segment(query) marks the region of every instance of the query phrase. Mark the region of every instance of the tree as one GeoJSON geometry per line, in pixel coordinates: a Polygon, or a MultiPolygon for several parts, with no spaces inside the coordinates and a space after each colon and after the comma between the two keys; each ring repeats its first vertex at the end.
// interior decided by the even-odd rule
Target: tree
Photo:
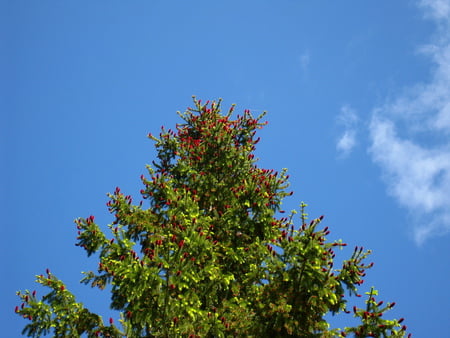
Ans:
{"type": "Polygon", "coordinates": [[[373,266],[364,261],[370,252],[358,246],[340,268],[333,268],[335,250],[347,246],[341,241],[327,241],[328,227],[322,228],[323,215],[308,222],[304,202],[300,208],[299,226],[294,225],[295,210],[283,218],[282,199],[289,195],[286,169],[279,173],[258,167],[253,152],[259,140],[254,134],[267,123],[260,122],[264,114],[255,118],[248,110],[232,119],[234,104],[225,115],[220,110],[221,101],[202,103],[194,98],[194,107],[179,115],[185,122],[177,125],[175,131],[162,129],[159,137],[148,136],[156,142],[157,160],[148,168],[148,177],[141,176],[144,187],[140,192],[143,200],[137,205],[117,188],[109,197],[108,207],[115,220],[103,231],[92,216],[75,220],[78,230],[77,244],[90,256],[94,254],[99,258],[98,271],[85,273],[82,282],[101,289],[108,287],[111,293],[111,308],[120,312],[120,324],[116,325],[112,319],[107,323],[83,306],[56,276],[47,270],[46,274],[37,276],[37,282],[51,290],[39,300],[35,291],[17,292],[23,303],[14,310],[29,321],[22,333],[34,337],[51,333],[56,337],[71,337],[85,334],[89,337],[199,337],[252,336],[343,337],[349,334],[359,337],[404,337],[406,329],[401,320],[387,320],[381,316],[396,304],[376,302],[377,290],[369,290],[365,308],[354,307],[349,310],[348,299],[352,296],[360,297],[358,290],[366,270],[373,266]],[[324,317],[328,314],[351,313],[361,321],[358,326],[332,330],[324,317]]]}

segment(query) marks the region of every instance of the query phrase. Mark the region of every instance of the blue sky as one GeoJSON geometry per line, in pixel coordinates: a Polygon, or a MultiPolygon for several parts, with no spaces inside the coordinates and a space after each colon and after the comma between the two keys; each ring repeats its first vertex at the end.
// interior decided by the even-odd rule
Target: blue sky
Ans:
{"type": "MultiPolygon", "coordinates": [[[[257,152],[262,168],[288,168],[294,196],[284,201],[285,210],[297,209],[301,201],[308,203],[310,217],[325,216],[324,224],[332,229],[332,238],[341,238],[351,246],[341,256],[351,255],[352,246],[359,245],[372,249],[375,265],[367,277],[362,292],[375,285],[384,300],[398,302],[391,316],[403,317],[414,337],[442,337],[450,331],[449,293],[450,277],[450,141],[450,0],[329,2],[284,0],[212,1],[0,1],[0,143],[2,266],[0,321],[4,337],[18,337],[25,322],[13,313],[18,289],[35,289],[34,276],[49,268],[64,281],[85,305],[107,317],[117,315],[108,311],[108,295],[79,284],[80,272],[96,268],[95,259],[87,259],[75,244],[74,218],[93,214],[101,225],[113,221],[105,206],[107,193],[119,186],[128,194],[138,196],[141,185],[139,177],[155,156],[152,142],[145,137],[150,132],[157,134],[161,126],[173,127],[180,120],[176,112],[190,106],[192,94],[204,100],[223,97],[225,108],[236,102],[238,112],[248,108],[256,114],[266,110],[269,123],[261,132],[257,152]]],[[[347,325],[343,319],[335,319],[336,326],[347,325]]]]}

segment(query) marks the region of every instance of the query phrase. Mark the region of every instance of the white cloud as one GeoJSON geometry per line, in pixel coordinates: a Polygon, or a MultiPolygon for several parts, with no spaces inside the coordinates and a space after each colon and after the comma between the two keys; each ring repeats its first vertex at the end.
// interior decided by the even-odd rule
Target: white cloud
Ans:
{"type": "Polygon", "coordinates": [[[422,210],[424,212],[430,212],[440,208],[450,207],[450,194],[447,193],[450,186],[450,153],[444,149],[431,149],[423,147],[409,140],[399,138],[392,122],[390,121],[374,118],[371,123],[371,135],[373,142],[371,148],[374,160],[383,166],[386,171],[388,181],[392,194],[399,199],[402,204],[407,206],[412,209],[422,210]]]}
{"type": "Polygon", "coordinates": [[[336,148],[339,154],[344,157],[348,156],[357,144],[356,139],[357,134],[357,130],[358,118],[354,110],[350,107],[346,105],[342,107],[340,112],[337,118],[337,123],[342,126],[344,130],[342,134],[338,139],[336,144],[336,148]]]}
{"type": "Polygon", "coordinates": [[[351,152],[356,144],[356,139],[355,132],[353,131],[345,131],[343,135],[338,139],[336,146],[336,148],[341,155],[345,157],[346,156],[351,152]]]}
{"type": "Polygon", "coordinates": [[[310,62],[310,55],[309,51],[304,51],[299,57],[300,69],[301,69],[303,73],[306,73],[308,71],[310,62]]]}
{"type": "Polygon", "coordinates": [[[448,20],[448,18],[450,14],[450,2],[447,0],[421,0],[420,2],[419,0],[419,5],[425,8],[426,12],[426,14],[430,16],[435,19],[444,19],[448,20]]]}
{"type": "Polygon", "coordinates": [[[370,152],[374,161],[382,167],[389,193],[397,199],[399,203],[408,209],[414,217],[416,223],[414,227],[414,238],[419,245],[429,238],[450,232],[450,140],[449,136],[450,132],[450,0],[422,0],[419,4],[425,11],[426,16],[433,19],[438,28],[433,43],[423,47],[422,51],[432,59],[434,66],[430,82],[416,85],[395,100],[374,110],[370,126],[371,147],[370,152]],[[399,136],[401,130],[406,137],[399,136]]]}

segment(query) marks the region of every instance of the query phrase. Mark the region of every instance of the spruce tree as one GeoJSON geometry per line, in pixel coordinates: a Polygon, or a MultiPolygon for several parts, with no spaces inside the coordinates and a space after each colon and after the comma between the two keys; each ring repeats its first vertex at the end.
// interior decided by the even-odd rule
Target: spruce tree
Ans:
{"type": "Polygon", "coordinates": [[[51,290],[40,299],[34,291],[17,292],[23,303],[14,310],[29,321],[22,333],[32,337],[50,334],[56,337],[144,337],[343,337],[347,335],[358,337],[404,337],[406,329],[401,320],[387,320],[382,315],[396,304],[376,301],[377,291],[373,288],[367,292],[366,307],[360,308],[347,304],[354,297],[360,297],[358,289],[363,282],[364,272],[374,264],[364,262],[370,253],[357,246],[339,268],[334,267],[335,250],[347,246],[341,241],[327,241],[330,229],[322,226],[323,215],[308,222],[304,202],[300,206],[299,215],[294,211],[287,215],[281,209],[282,200],[290,194],[286,169],[279,172],[258,167],[254,152],[258,139],[254,134],[267,123],[261,121],[263,114],[255,118],[248,109],[233,119],[234,104],[225,115],[221,113],[221,100],[203,103],[194,98],[194,106],[179,114],[183,121],[173,130],[163,128],[158,138],[149,134],[157,149],[157,158],[141,177],[143,188],[140,192],[143,201],[133,205],[132,197],[121,192],[119,188],[109,195],[108,207],[114,219],[110,225],[100,227],[92,216],[75,220],[78,230],[77,245],[99,260],[97,271],[86,272],[81,282],[111,292],[111,308],[120,312],[119,323],[104,320],[84,307],[57,277],[49,271],[37,277],[37,282],[51,290]],[[358,326],[332,329],[324,317],[330,313],[358,317],[358,326]]]}

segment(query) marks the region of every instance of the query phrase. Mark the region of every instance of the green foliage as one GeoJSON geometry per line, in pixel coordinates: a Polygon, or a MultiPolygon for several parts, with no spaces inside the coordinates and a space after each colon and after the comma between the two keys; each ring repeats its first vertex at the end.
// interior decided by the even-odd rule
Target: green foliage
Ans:
{"type": "Polygon", "coordinates": [[[39,301],[34,292],[18,292],[23,304],[15,312],[31,321],[22,332],[32,337],[50,333],[57,337],[75,337],[85,334],[90,337],[209,337],[252,336],[343,337],[349,334],[359,337],[403,337],[407,327],[401,327],[401,320],[385,320],[380,317],[395,304],[375,301],[376,290],[369,291],[366,309],[353,308],[353,315],[362,321],[359,326],[333,330],[324,318],[328,314],[348,314],[348,297],[356,295],[366,270],[373,265],[364,262],[370,252],[357,247],[340,268],[334,268],[335,249],[346,247],[346,243],[327,241],[328,227],[321,228],[322,216],[307,223],[306,204],[301,204],[300,226],[294,226],[295,210],[288,217],[280,217],[282,199],[289,195],[286,169],[279,173],[257,167],[253,152],[259,140],[254,134],[265,124],[261,122],[264,113],[256,118],[247,110],[235,119],[231,118],[234,106],[224,115],[220,110],[220,101],[203,104],[194,98],[195,106],[180,114],[184,122],[176,126],[176,131],[162,129],[159,137],[149,136],[156,144],[158,160],[148,167],[148,176],[141,176],[144,187],[140,193],[145,201],[133,206],[131,195],[124,195],[118,187],[109,197],[108,207],[114,218],[106,235],[91,216],[77,219],[78,245],[86,250],[88,256],[98,253],[99,263],[97,271],[86,272],[81,282],[100,289],[111,286],[111,308],[120,311],[120,325],[116,326],[112,320],[106,325],[100,316],[85,309],[53,274],[39,275],[36,281],[52,290],[39,301]]]}

